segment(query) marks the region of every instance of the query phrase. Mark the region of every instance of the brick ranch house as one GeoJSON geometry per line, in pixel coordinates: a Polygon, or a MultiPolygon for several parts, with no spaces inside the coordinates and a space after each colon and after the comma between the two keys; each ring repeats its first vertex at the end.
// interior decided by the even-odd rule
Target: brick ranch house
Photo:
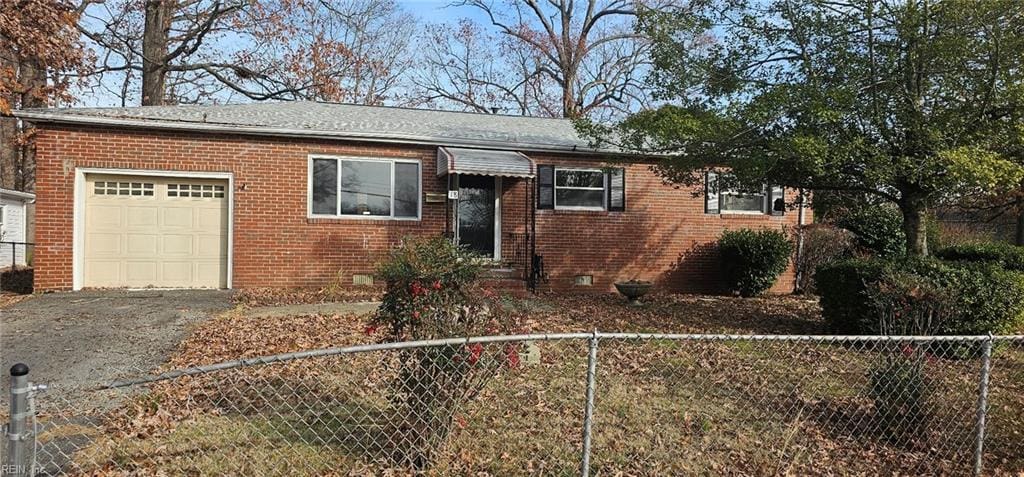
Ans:
{"type": "MultiPolygon", "coordinates": [[[[796,192],[768,186],[761,194],[712,193],[669,185],[651,170],[652,157],[615,158],[607,151],[590,150],[568,120],[307,102],[233,105],[24,110],[15,114],[37,126],[35,290],[66,290],[99,287],[151,287],[222,288],[353,286],[370,284],[376,263],[403,237],[443,234],[493,260],[492,277],[511,287],[535,286],[555,290],[610,291],[617,280],[650,279],[665,291],[698,292],[721,291],[714,243],[723,230],[745,228],[791,229],[805,215],[779,206],[795,200],[796,192]]],[[[793,290],[794,272],[790,269],[771,291],[783,293],[793,290]]]]}

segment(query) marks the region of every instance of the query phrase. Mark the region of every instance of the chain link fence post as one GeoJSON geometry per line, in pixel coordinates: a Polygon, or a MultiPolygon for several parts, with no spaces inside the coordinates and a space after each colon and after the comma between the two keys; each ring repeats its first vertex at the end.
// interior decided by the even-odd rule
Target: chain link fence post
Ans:
{"type": "Polygon", "coordinates": [[[29,369],[24,363],[16,363],[10,370],[10,419],[7,429],[7,461],[2,463],[5,477],[25,477],[29,475],[26,459],[29,410],[28,399],[30,388],[28,377],[29,369]]]}
{"type": "Polygon", "coordinates": [[[974,457],[974,475],[979,477],[982,473],[983,467],[983,452],[985,435],[988,399],[988,393],[991,362],[992,343],[993,339],[990,333],[987,339],[982,342],[982,359],[979,383],[979,389],[977,409],[976,431],[974,457]]]}
{"type": "Polygon", "coordinates": [[[595,395],[598,334],[596,328],[589,340],[589,347],[587,377],[585,410],[583,428],[583,443],[581,465],[581,476],[588,477],[590,472],[590,457],[592,433],[592,425],[595,395]]]}

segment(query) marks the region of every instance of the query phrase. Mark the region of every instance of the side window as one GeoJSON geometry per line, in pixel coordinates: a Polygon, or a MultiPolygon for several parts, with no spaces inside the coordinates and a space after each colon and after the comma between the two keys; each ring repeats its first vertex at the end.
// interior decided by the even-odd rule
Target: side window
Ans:
{"type": "Polygon", "coordinates": [[[763,185],[759,188],[749,189],[719,187],[720,174],[710,171],[706,175],[705,190],[705,212],[711,214],[725,214],[729,213],[742,214],[759,214],[784,215],[785,209],[784,189],[779,186],[773,186],[763,185]]]}

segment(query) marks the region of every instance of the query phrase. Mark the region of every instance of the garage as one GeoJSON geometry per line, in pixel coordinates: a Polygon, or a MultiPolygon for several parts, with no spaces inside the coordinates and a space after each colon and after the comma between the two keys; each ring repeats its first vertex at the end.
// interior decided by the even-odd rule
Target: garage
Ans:
{"type": "Polygon", "coordinates": [[[229,184],[227,179],[136,175],[86,174],[82,193],[84,197],[82,237],[82,286],[88,288],[122,287],[199,288],[228,288],[229,212],[229,184]]]}

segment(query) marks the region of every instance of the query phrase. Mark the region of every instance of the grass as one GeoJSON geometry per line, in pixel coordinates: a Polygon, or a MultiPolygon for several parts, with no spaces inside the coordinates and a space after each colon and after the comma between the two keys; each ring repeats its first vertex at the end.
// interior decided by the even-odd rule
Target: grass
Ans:
{"type": "MultiPolygon", "coordinates": [[[[931,420],[921,430],[895,429],[878,420],[868,393],[868,372],[878,361],[877,353],[861,347],[826,344],[755,342],[604,341],[599,345],[592,462],[595,474],[652,475],[679,474],[950,474],[970,471],[979,361],[932,359],[926,365],[935,390],[930,399],[931,420]]],[[[74,454],[83,473],[318,475],[409,474],[410,468],[392,466],[392,457],[406,445],[396,430],[403,423],[389,383],[394,383],[396,352],[378,352],[345,357],[319,358],[223,372],[156,385],[106,418],[104,433],[74,454]]],[[[539,342],[540,363],[502,368],[472,400],[454,411],[452,433],[427,475],[562,475],[578,473],[585,387],[587,342],[539,342]]],[[[740,299],[703,297],[656,297],[640,310],[623,307],[614,296],[588,297],[550,297],[521,304],[537,322],[523,324],[528,331],[581,331],[598,327],[603,330],[762,333],[818,329],[814,302],[790,298],[740,299]],[[712,313],[727,318],[715,323],[712,313]]],[[[356,317],[299,317],[261,324],[238,314],[204,324],[175,356],[174,366],[213,362],[270,349],[275,352],[369,341],[356,317]]],[[[1024,472],[1024,347],[1000,349],[993,366],[987,468],[999,473],[1024,472]]],[[[502,360],[503,347],[489,344],[485,357],[502,360]]]]}

